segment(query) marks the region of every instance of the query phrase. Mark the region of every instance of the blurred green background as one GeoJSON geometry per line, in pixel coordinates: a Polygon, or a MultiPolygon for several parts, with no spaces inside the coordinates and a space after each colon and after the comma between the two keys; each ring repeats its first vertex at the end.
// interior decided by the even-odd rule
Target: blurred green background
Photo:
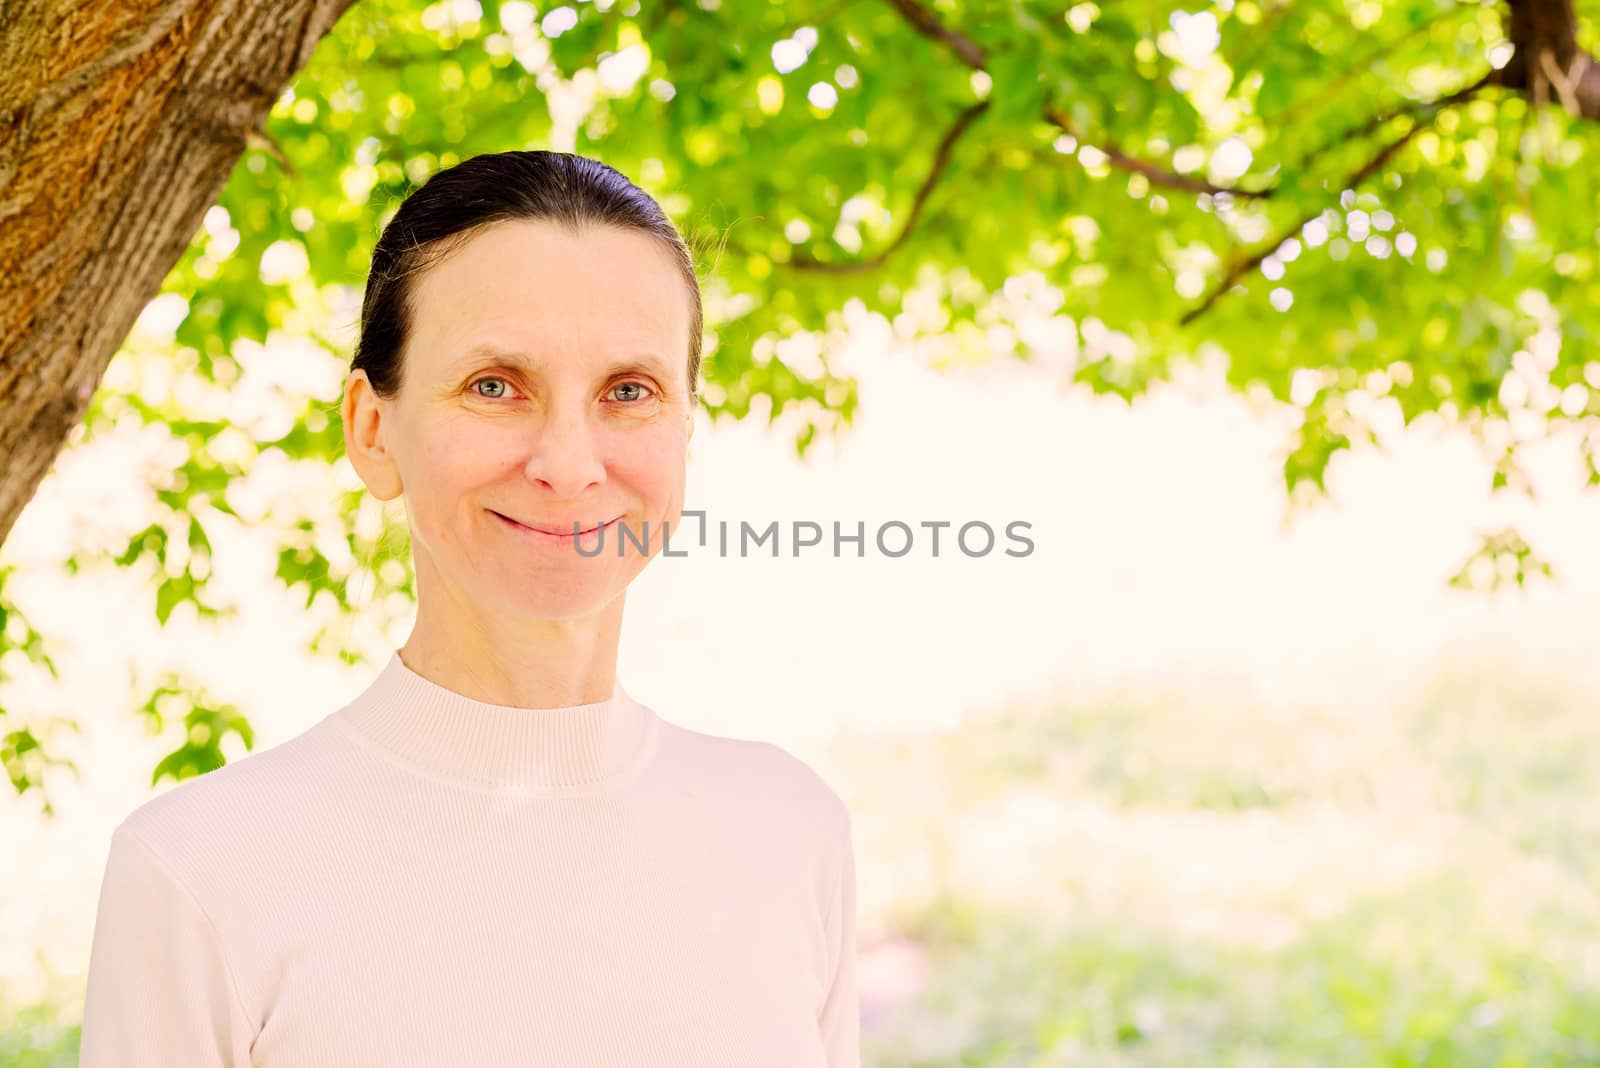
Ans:
{"type": "Polygon", "coordinates": [[[584,3],[364,0],[351,6],[280,95],[104,377],[85,417],[0,553],[0,757],[18,797],[0,817],[0,945],[0,1065],[74,1064],[90,911],[108,829],[144,796],[282,739],[331,709],[402,636],[414,595],[402,515],[373,503],[343,459],[337,407],[372,242],[402,196],[436,170],[477,152],[550,147],[601,157],[657,196],[697,250],[708,309],[704,399],[686,503],[753,519],[1031,519],[1039,550],[1031,559],[655,565],[631,602],[623,673],[673,721],[783,743],[824,770],[857,813],[865,1057],[881,1065],[1600,1066],[1600,561],[1600,200],[1595,8],[1543,0],[1219,0],[1206,4],[1078,2],[584,3]]]}

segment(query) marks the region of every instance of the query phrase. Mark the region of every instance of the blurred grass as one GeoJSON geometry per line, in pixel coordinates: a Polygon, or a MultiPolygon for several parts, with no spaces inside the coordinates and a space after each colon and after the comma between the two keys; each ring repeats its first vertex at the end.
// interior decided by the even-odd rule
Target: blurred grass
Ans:
{"type": "MultiPolygon", "coordinates": [[[[908,739],[853,739],[840,755],[852,786],[864,911],[925,959],[927,979],[864,1031],[865,1063],[891,1068],[918,1066],[1144,1068],[1600,1068],[1600,697],[1533,663],[1497,657],[1493,650],[1461,650],[1409,695],[1384,709],[1280,708],[1258,702],[1244,685],[1184,685],[1181,694],[1126,689],[1092,699],[1060,699],[972,717],[960,729],[908,739]]],[[[75,1063],[78,1031],[66,1008],[13,1008],[0,999],[0,1065],[37,1068],[75,1063]]],[[[59,983],[55,1006],[81,995],[81,978],[59,983]]]]}
{"type": "Polygon", "coordinates": [[[78,1063],[83,977],[47,974],[45,998],[20,1006],[10,989],[0,989],[0,1066],[7,1068],[74,1068],[78,1063]]]}
{"type": "Polygon", "coordinates": [[[1151,935],[1136,925],[1059,926],[1043,930],[1020,917],[984,918],[978,938],[942,953],[936,987],[885,1031],[873,1036],[868,1062],[876,1065],[1095,1066],[1434,1066],[1456,1068],[1600,1064],[1600,993],[1572,985],[1568,971],[1535,950],[1465,931],[1428,889],[1365,904],[1345,916],[1317,927],[1280,951],[1268,952],[1151,935]]]}
{"type": "Polygon", "coordinates": [[[915,1065],[1320,1068],[1596,1068],[1600,1062],[1600,697],[1543,665],[1484,649],[1458,649],[1412,692],[1387,708],[1276,708],[1256,701],[1244,684],[1185,687],[1182,695],[1134,690],[999,709],[938,736],[855,740],[841,751],[869,880],[890,882],[877,905],[892,931],[925,952],[927,983],[865,1034],[866,1062],[890,1068],[915,1065]]]}

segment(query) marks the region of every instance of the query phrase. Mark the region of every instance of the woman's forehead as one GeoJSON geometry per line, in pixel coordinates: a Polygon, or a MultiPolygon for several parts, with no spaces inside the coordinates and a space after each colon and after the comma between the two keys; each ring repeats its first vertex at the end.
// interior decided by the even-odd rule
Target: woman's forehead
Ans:
{"type": "Polygon", "coordinates": [[[689,295],[671,260],[648,236],[598,228],[575,235],[546,224],[497,227],[477,236],[421,274],[412,301],[414,331],[450,348],[451,359],[478,348],[537,355],[540,350],[574,345],[608,350],[641,349],[662,356],[681,347],[690,321],[689,295]]]}
{"type": "Polygon", "coordinates": [[[576,232],[543,220],[518,220],[496,224],[460,243],[424,274],[445,287],[481,291],[523,286],[532,281],[540,282],[540,290],[611,295],[637,293],[648,297],[649,291],[670,289],[673,282],[682,283],[679,270],[668,252],[650,235],[594,224],[576,232]]]}

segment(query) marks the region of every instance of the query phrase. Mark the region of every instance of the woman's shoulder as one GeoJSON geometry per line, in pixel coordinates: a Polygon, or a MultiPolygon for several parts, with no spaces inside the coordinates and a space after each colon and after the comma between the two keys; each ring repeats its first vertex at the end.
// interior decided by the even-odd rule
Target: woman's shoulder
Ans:
{"type": "Polygon", "coordinates": [[[824,776],[805,760],[779,743],[767,740],[711,734],[663,722],[662,727],[670,733],[671,741],[660,750],[669,766],[695,776],[698,781],[714,781],[738,792],[741,797],[766,796],[785,802],[803,802],[815,808],[823,818],[848,820],[845,802],[824,776]]]}
{"type": "Polygon", "coordinates": [[[327,719],[273,746],[252,752],[205,773],[178,782],[134,808],[115,829],[114,834],[135,836],[145,847],[178,867],[184,858],[228,848],[230,843],[248,843],[294,822],[297,811],[328,797],[332,776],[326,756],[335,739],[327,719]]]}

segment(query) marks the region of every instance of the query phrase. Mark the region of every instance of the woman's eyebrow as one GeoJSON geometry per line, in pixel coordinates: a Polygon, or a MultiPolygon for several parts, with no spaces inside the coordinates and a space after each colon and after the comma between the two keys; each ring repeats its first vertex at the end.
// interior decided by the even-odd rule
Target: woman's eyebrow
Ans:
{"type": "MultiPolygon", "coordinates": [[[[516,365],[531,372],[538,369],[538,362],[528,354],[517,350],[505,349],[490,343],[479,343],[466,350],[452,365],[458,367],[489,360],[516,365]]],[[[670,378],[667,366],[653,352],[643,352],[636,355],[620,358],[612,363],[606,370],[607,375],[635,372],[645,372],[665,380],[670,378]]]]}

